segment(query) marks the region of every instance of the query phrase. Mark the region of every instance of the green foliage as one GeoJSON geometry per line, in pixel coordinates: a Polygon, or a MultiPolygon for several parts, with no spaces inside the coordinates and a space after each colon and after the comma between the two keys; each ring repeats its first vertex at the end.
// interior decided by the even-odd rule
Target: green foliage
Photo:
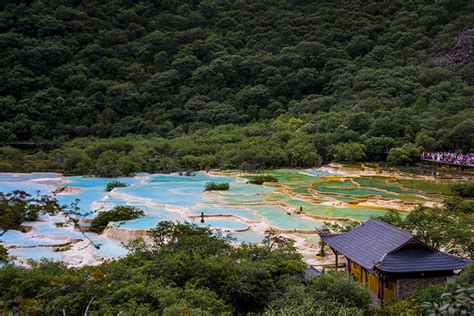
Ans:
{"type": "Polygon", "coordinates": [[[424,311],[421,306],[415,304],[412,300],[408,300],[396,301],[389,300],[382,305],[379,309],[375,310],[375,315],[383,316],[388,315],[405,315],[409,316],[422,315],[424,311]]]}
{"type": "Polygon", "coordinates": [[[474,255],[474,245],[473,236],[474,220],[472,215],[464,213],[454,209],[444,208],[437,208],[417,207],[407,216],[403,225],[404,228],[414,232],[418,238],[436,249],[442,249],[448,252],[455,254],[472,258],[474,255]]]}
{"type": "Polygon", "coordinates": [[[302,314],[325,315],[342,315],[346,314],[355,315],[361,315],[368,314],[371,310],[372,298],[368,289],[352,280],[347,276],[341,273],[333,273],[331,274],[324,274],[312,279],[309,285],[305,287],[300,286],[289,288],[291,289],[280,298],[274,301],[269,309],[268,314],[302,314]]]}
{"type": "Polygon", "coordinates": [[[108,183],[107,184],[105,190],[106,192],[110,192],[111,191],[115,188],[125,187],[129,186],[125,183],[120,181],[112,181],[108,183]]]}
{"type": "Polygon", "coordinates": [[[124,175],[119,168],[117,162],[120,157],[116,152],[108,150],[100,154],[96,162],[96,171],[98,176],[103,177],[118,177],[124,175]]]}
{"type": "Polygon", "coordinates": [[[336,273],[331,274],[325,274],[320,277],[313,279],[309,286],[309,291],[310,295],[316,302],[320,300],[322,301],[327,300],[335,301],[344,306],[350,307],[354,307],[368,310],[372,303],[372,298],[368,290],[349,278],[348,276],[336,273]]]}
{"type": "Polygon", "coordinates": [[[474,287],[469,288],[459,288],[447,293],[442,294],[439,298],[439,302],[427,302],[421,305],[430,315],[471,315],[474,311],[474,287]]]}
{"type": "Polygon", "coordinates": [[[90,173],[93,169],[93,160],[83,151],[79,149],[73,149],[66,152],[65,155],[62,166],[66,175],[71,174],[77,174],[86,175],[90,173]]]}
{"type": "Polygon", "coordinates": [[[333,153],[334,158],[336,161],[351,162],[359,161],[364,159],[366,155],[365,154],[365,146],[358,143],[350,142],[348,143],[341,143],[334,146],[333,153]]]}
{"type": "Polygon", "coordinates": [[[421,309],[423,304],[428,302],[431,303],[439,303],[441,295],[448,291],[455,288],[457,286],[454,284],[449,285],[445,283],[440,283],[438,284],[433,284],[426,287],[421,287],[412,298],[409,299],[413,307],[418,307],[416,308],[421,309]]]}
{"type": "Polygon", "coordinates": [[[415,207],[403,220],[399,214],[393,213],[389,213],[377,218],[388,223],[409,231],[415,234],[418,239],[424,242],[433,248],[443,250],[453,254],[469,258],[474,258],[474,219],[472,215],[474,212],[474,203],[466,202],[459,198],[452,198],[445,201],[444,207],[440,208],[432,208],[421,206],[415,207]]]}
{"type": "Polygon", "coordinates": [[[319,229],[320,232],[335,234],[340,233],[351,231],[354,228],[359,225],[357,222],[350,222],[342,223],[344,224],[333,222],[335,223],[328,222],[324,222],[319,229]]]}
{"type": "Polygon", "coordinates": [[[413,148],[421,146],[428,150],[473,150],[474,111],[471,105],[472,66],[461,61],[451,67],[436,66],[438,55],[448,54],[459,32],[472,24],[473,1],[392,2],[388,5],[375,1],[334,3],[305,1],[253,2],[245,6],[233,1],[115,1],[86,3],[30,1],[10,1],[1,4],[1,63],[3,71],[0,80],[0,138],[5,145],[25,146],[25,153],[6,146],[0,150],[0,171],[54,170],[72,174],[93,174],[103,176],[130,175],[139,171],[173,171],[215,168],[237,168],[251,170],[279,167],[310,167],[332,160],[385,160],[391,151],[389,162],[405,164],[414,161],[413,148]],[[46,151],[46,155],[34,155],[38,147],[46,151]],[[147,143],[134,134],[150,136],[147,143]]]}
{"type": "Polygon", "coordinates": [[[1,240],[0,242],[0,264],[5,263],[9,260],[9,256],[8,251],[1,243],[1,240]]]}
{"type": "Polygon", "coordinates": [[[474,286],[474,264],[471,263],[471,264],[464,268],[460,275],[457,279],[456,281],[460,286],[465,287],[470,287],[474,286]]]}
{"type": "Polygon", "coordinates": [[[162,222],[150,233],[151,244],[146,244],[142,241],[135,241],[128,246],[131,251],[127,257],[95,266],[68,269],[64,264],[45,261],[33,263],[30,268],[11,265],[0,267],[0,314],[31,314],[84,314],[86,307],[90,302],[89,314],[139,314],[178,315],[186,311],[191,314],[206,315],[223,315],[261,313],[273,301],[287,291],[288,287],[302,284],[299,277],[306,267],[292,241],[268,232],[262,245],[243,245],[237,248],[231,243],[231,239],[209,229],[191,225],[162,222]]]}
{"type": "Polygon", "coordinates": [[[403,227],[404,222],[404,218],[400,215],[400,213],[393,210],[391,210],[389,211],[383,215],[377,217],[377,219],[378,219],[386,223],[399,227],[403,227]]]}
{"type": "Polygon", "coordinates": [[[229,190],[230,186],[229,187],[229,183],[225,183],[208,182],[205,186],[205,191],[222,190],[229,190]]]}
{"type": "Polygon", "coordinates": [[[135,207],[127,206],[116,206],[109,211],[105,211],[98,213],[96,217],[91,222],[89,230],[93,232],[100,233],[105,229],[109,222],[130,220],[138,218],[144,216],[144,211],[135,207]]]}
{"type": "Polygon", "coordinates": [[[422,152],[422,148],[410,143],[407,143],[400,147],[395,147],[390,150],[387,157],[387,161],[392,164],[397,165],[404,165],[419,161],[422,152]]]}
{"type": "Polygon", "coordinates": [[[451,188],[452,193],[458,196],[464,197],[467,198],[474,198],[474,181],[469,181],[471,182],[459,183],[455,183],[451,188]]]}
{"type": "Polygon", "coordinates": [[[252,176],[248,182],[252,184],[262,185],[263,183],[268,182],[278,182],[278,180],[275,176],[269,175],[259,175],[254,177],[253,178],[252,176]]]}
{"type": "Polygon", "coordinates": [[[267,234],[261,246],[245,244],[238,248],[231,247],[229,238],[212,232],[209,228],[202,228],[166,222],[161,222],[150,234],[154,244],[153,249],[160,249],[159,258],[161,265],[156,265],[154,270],[157,276],[173,279],[176,284],[181,285],[191,282],[210,289],[218,294],[237,311],[241,312],[261,310],[265,306],[274,298],[286,290],[286,286],[296,281],[295,277],[304,270],[305,266],[292,241],[278,236],[271,232],[267,234]]]}
{"type": "Polygon", "coordinates": [[[38,220],[40,214],[49,214],[54,215],[62,210],[56,199],[48,196],[33,196],[23,191],[14,191],[10,193],[6,193],[0,192],[0,230],[1,228],[0,236],[4,234],[7,230],[13,229],[18,230],[22,230],[22,223],[26,221],[34,221],[38,220]]]}

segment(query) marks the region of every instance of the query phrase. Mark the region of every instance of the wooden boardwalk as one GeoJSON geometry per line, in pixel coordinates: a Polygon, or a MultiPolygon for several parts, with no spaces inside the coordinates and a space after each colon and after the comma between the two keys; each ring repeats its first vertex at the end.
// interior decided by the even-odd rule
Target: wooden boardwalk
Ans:
{"type": "Polygon", "coordinates": [[[474,168],[474,164],[470,164],[457,162],[441,161],[430,159],[421,158],[421,161],[432,163],[447,165],[455,166],[460,167],[467,167],[474,168]]]}

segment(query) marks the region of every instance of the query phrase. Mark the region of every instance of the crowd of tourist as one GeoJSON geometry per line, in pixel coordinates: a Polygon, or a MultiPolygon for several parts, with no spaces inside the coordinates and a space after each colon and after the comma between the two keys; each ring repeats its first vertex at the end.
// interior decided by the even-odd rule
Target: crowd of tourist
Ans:
{"type": "Polygon", "coordinates": [[[441,163],[452,164],[464,166],[474,166],[474,154],[468,153],[465,154],[460,152],[423,152],[421,158],[423,160],[428,160],[441,163]]]}

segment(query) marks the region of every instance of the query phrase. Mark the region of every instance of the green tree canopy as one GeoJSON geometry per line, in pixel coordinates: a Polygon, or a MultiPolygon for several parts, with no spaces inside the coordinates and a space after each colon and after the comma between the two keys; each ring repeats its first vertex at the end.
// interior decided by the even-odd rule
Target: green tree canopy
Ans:
{"type": "Polygon", "coordinates": [[[23,191],[12,191],[14,192],[6,193],[0,192],[0,230],[0,236],[10,229],[19,230],[23,229],[22,224],[26,221],[37,221],[40,214],[50,214],[54,215],[62,210],[62,208],[58,203],[56,199],[48,196],[40,196],[42,195],[33,196],[23,191]]]}

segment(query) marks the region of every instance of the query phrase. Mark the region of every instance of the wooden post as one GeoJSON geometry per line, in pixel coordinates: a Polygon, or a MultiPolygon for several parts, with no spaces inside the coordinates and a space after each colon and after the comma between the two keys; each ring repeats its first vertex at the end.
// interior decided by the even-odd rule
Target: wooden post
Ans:
{"type": "Polygon", "coordinates": [[[379,289],[378,298],[379,298],[381,303],[383,303],[384,297],[384,285],[385,283],[383,279],[383,275],[381,274],[378,275],[379,285],[379,289]]]}
{"type": "Polygon", "coordinates": [[[338,267],[338,253],[335,249],[334,251],[335,255],[335,271],[337,271],[338,267]]]}

